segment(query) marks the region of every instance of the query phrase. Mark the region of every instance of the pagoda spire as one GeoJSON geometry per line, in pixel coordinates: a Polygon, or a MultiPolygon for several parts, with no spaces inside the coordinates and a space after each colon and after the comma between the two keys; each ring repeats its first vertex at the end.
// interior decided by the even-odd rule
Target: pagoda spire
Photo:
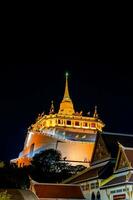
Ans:
{"type": "Polygon", "coordinates": [[[97,106],[95,106],[95,108],[93,116],[94,118],[98,118],[97,106]]]}
{"type": "Polygon", "coordinates": [[[54,108],[53,99],[51,102],[51,105],[49,114],[53,114],[54,112],[54,108]]]}
{"type": "Polygon", "coordinates": [[[66,100],[72,100],[70,98],[68,86],[68,75],[69,75],[67,71],[65,75],[66,77],[65,91],[64,94],[63,101],[66,100]]]}
{"type": "Polygon", "coordinates": [[[75,113],[72,101],[69,94],[68,83],[68,75],[67,71],[65,75],[66,77],[65,90],[63,99],[61,103],[60,104],[59,112],[58,113],[62,115],[73,115],[75,113]]]}

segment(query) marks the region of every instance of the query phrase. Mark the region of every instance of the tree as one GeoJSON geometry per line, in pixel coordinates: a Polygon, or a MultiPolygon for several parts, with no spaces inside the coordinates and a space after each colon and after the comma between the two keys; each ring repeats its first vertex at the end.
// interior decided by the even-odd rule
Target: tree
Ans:
{"type": "Polygon", "coordinates": [[[71,166],[71,170],[72,174],[75,174],[79,172],[84,170],[85,168],[86,170],[86,167],[82,165],[77,165],[75,166],[71,166]]]}
{"type": "Polygon", "coordinates": [[[62,159],[62,157],[60,152],[54,149],[48,149],[39,153],[34,156],[32,161],[31,162],[30,173],[34,180],[41,182],[58,182],[62,180],[62,173],[64,170],[64,173],[68,174],[68,168],[69,164],[64,162],[62,163],[61,157],[62,159]]]}
{"type": "Polygon", "coordinates": [[[30,183],[28,175],[28,172],[26,168],[19,168],[16,166],[10,164],[6,164],[3,168],[0,168],[0,188],[12,188],[25,189],[29,188],[30,183]]]}
{"type": "Polygon", "coordinates": [[[2,168],[6,165],[5,164],[4,162],[0,160],[0,168],[2,168]]]}
{"type": "Polygon", "coordinates": [[[2,192],[0,192],[0,200],[10,200],[11,199],[11,195],[6,193],[8,192],[6,191],[2,192]]]}
{"type": "Polygon", "coordinates": [[[36,169],[41,169],[42,171],[46,173],[53,172],[57,172],[58,170],[58,163],[61,159],[61,153],[58,151],[54,149],[49,149],[44,151],[43,151],[38,154],[37,154],[34,156],[32,161],[31,162],[33,167],[38,168],[36,169]]]}
{"type": "Polygon", "coordinates": [[[67,162],[64,160],[62,160],[62,156],[60,152],[54,149],[48,149],[39,153],[34,156],[32,162],[31,160],[31,165],[29,169],[29,172],[32,178],[37,181],[40,182],[60,182],[64,180],[82,170],[86,168],[85,167],[81,165],[76,166],[72,166],[67,162]]]}

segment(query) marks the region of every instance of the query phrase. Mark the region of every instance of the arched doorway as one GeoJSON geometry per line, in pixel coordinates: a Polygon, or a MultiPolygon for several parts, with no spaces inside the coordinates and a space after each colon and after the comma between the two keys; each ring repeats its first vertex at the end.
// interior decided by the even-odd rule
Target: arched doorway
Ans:
{"type": "Polygon", "coordinates": [[[94,192],[92,192],[91,199],[91,200],[95,200],[95,196],[94,192]]]}
{"type": "Polygon", "coordinates": [[[97,200],[101,200],[101,196],[99,190],[97,193],[97,200]]]}

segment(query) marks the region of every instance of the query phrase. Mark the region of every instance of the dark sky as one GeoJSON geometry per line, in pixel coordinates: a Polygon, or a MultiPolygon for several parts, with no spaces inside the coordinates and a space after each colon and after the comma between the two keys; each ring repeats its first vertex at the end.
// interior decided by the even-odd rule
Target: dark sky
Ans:
{"type": "Polygon", "coordinates": [[[5,64],[4,62],[0,66],[0,160],[7,160],[16,158],[23,147],[27,129],[34,121],[38,114],[44,111],[44,112],[48,113],[51,100],[54,100],[55,110],[58,112],[59,104],[62,99],[64,92],[65,76],[65,72],[68,71],[70,75],[69,78],[69,86],[70,94],[74,104],[75,110],[79,111],[83,110],[84,115],[89,111],[93,113],[95,104],[97,105],[100,118],[103,120],[106,125],[104,130],[114,132],[128,133],[133,134],[132,122],[133,108],[133,81],[131,69],[132,69],[132,65],[121,60],[116,62],[109,56],[108,59],[104,59],[104,55],[99,53],[94,54],[94,50],[90,55],[89,52],[78,48],[74,48],[60,49],[52,48],[47,50],[36,58],[35,59],[35,54],[30,54],[30,59],[27,61],[21,56],[18,62],[11,62],[15,59],[13,57],[10,62],[16,64],[5,64]]]}

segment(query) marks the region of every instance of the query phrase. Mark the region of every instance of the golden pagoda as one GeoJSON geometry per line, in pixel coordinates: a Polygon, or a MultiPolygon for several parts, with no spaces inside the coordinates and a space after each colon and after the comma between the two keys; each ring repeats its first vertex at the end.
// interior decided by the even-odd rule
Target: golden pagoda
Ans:
{"type": "Polygon", "coordinates": [[[61,151],[62,157],[67,161],[73,164],[73,165],[77,164],[81,164],[89,166],[89,162],[90,162],[95,142],[97,132],[102,132],[102,128],[104,127],[104,123],[99,119],[96,106],[93,116],[83,116],[81,112],[75,112],[73,104],[69,94],[68,83],[68,73],[66,73],[66,79],[64,96],[60,104],[58,113],[55,113],[54,109],[53,100],[51,103],[51,107],[48,115],[43,113],[39,115],[35,123],[31,125],[28,129],[28,131],[24,145],[23,151],[20,153],[18,158],[11,161],[17,162],[18,166],[22,167],[25,165],[29,165],[32,158],[35,154],[41,151],[49,148],[53,148],[61,151]]]}

